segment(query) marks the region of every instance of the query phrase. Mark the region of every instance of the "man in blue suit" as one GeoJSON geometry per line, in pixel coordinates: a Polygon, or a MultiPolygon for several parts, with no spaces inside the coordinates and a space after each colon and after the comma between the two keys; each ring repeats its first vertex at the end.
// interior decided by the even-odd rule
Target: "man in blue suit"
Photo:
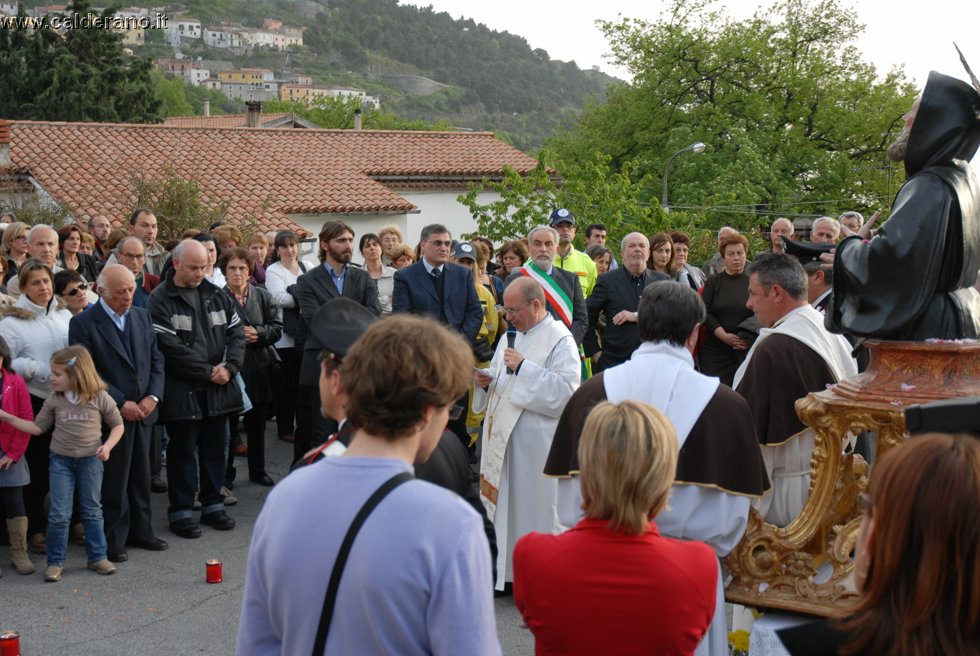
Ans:
{"type": "Polygon", "coordinates": [[[483,321],[483,313],[476,291],[471,271],[464,267],[447,262],[451,249],[451,235],[447,227],[438,223],[423,227],[421,234],[421,259],[413,265],[395,272],[392,307],[394,312],[408,312],[427,315],[448,325],[464,336],[470,343],[474,343],[483,321]]]}
{"type": "Polygon", "coordinates": [[[150,432],[157,416],[157,407],[164,390],[164,359],[157,347],[156,337],[148,310],[132,306],[136,282],[131,271],[120,264],[110,264],[99,275],[97,285],[101,299],[70,321],[69,343],[82,345],[90,352],[97,370],[108,386],[108,392],[116,403],[124,420],[125,433],[109,460],[105,462],[102,490],[104,526],[108,547],[108,558],[115,563],[128,559],[125,548],[127,544],[154,551],[167,550],[167,543],[154,535],[151,523],[150,494],[150,432]]]}
{"type": "MultiPolygon", "coordinates": [[[[452,237],[447,227],[441,224],[430,224],[423,228],[421,234],[421,259],[413,265],[394,273],[393,312],[409,312],[429,316],[455,329],[473,346],[484,320],[482,307],[477,296],[472,273],[468,268],[448,262],[452,244],[452,237]]],[[[466,412],[462,412],[460,418],[449,421],[447,428],[458,436],[465,446],[469,447],[470,440],[465,423],[466,412]]],[[[456,403],[468,408],[468,393],[456,403]]],[[[474,451],[470,449],[470,458],[475,458],[474,451]]]]}

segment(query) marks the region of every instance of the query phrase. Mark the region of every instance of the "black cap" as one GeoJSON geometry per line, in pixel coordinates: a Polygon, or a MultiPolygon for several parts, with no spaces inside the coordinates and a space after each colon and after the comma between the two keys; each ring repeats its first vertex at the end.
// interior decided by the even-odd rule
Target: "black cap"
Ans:
{"type": "Polygon", "coordinates": [[[805,241],[796,241],[782,238],[784,249],[786,254],[796,257],[802,266],[812,262],[820,262],[820,255],[836,248],[838,244],[834,243],[811,242],[805,241]]]}
{"type": "Polygon", "coordinates": [[[906,430],[912,435],[931,432],[950,433],[969,433],[980,437],[980,397],[967,397],[910,406],[905,409],[906,430]]]}
{"type": "Polygon", "coordinates": [[[457,260],[467,258],[476,261],[476,250],[471,243],[463,241],[456,244],[451,251],[451,256],[457,260]]]}
{"type": "Polygon", "coordinates": [[[318,353],[322,350],[328,351],[341,360],[352,346],[378,318],[359,303],[350,299],[341,297],[332,299],[319,308],[308,328],[299,382],[304,385],[316,386],[319,380],[318,353]]]}
{"type": "Polygon", "coordinates": [[[553,211],[550,216],[549,225],[554,226],[563,223],[569,223],[575,226],[575,220],[573,215],[567,208],[560,208],[553,211]]]}

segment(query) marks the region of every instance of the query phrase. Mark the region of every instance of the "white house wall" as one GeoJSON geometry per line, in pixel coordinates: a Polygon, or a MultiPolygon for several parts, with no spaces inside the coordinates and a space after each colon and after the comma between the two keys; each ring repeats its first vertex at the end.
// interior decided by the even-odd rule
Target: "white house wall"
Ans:
{"type": "MultiPolygon", "coordinates": [[[[413,247],[418,243],[421,230],[424,226],[433,223],[441,223],[447,226],[454,238],[458,238],[464,233],[476,232],[476,224],[466,207],[459,203],[456,199],[462,192],[457,191],[447,192],[400,192],[399,195],[415,205],[420,211],[412,214],[302,214],[290,215],[290,219],[314,235],[317,235],[325,222],[331,220],[342,220],[355,230],[355,250],[353,261],[359,263],[363,261],[356,246],[361,235],[371,232],[375,233],[385,225],[395,225],[402,231],[406,242],[413,247]]],[[[499,199],[499,195],[494,192],[485,192],[478,195],[479,202],[483,204],[492,202],[499,199]]]]}

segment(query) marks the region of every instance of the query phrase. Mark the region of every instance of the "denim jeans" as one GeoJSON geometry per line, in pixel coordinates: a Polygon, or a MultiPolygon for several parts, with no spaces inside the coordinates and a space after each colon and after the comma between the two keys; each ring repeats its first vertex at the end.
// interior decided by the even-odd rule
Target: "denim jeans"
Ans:
{"type": "Polygon", "coordinates": [[[170,522],[192,517],[195,491],[199,490],[199,498],[202,504],[202,515],[224,509],[223,498],[220,492],[225,472],[229,438],[227,414],[194,421],[173,421],[168,423],[167,428],[170,438],[167,449],[167,472],[170,504],[168,515],[170,522]]]}
{"type": "Polygon", "coordinates": [[[103,474],[103,463],[94,456],[84,457],[69,457],[51,452],[49,459],[50,501],[47,534],[47,564],[60,566],[64,564],[74,497],[77,489],[79,510],[84,527],[88,562],[96,562],[106,558],[107,550],[101,505],[101,490],[103,474]]]}

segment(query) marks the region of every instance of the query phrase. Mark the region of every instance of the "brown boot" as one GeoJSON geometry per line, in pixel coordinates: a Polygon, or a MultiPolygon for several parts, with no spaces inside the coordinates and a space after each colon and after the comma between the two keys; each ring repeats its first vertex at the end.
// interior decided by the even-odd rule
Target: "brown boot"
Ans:
{"type": "Polygon", "coordinates": [[[28,520],[26,516],[18,517],[7,519],[6,525],[10,539],[10,560],[18,574],[27,575],[35,572],[35,568],[27,554],[27,540],[28,520]]]}

